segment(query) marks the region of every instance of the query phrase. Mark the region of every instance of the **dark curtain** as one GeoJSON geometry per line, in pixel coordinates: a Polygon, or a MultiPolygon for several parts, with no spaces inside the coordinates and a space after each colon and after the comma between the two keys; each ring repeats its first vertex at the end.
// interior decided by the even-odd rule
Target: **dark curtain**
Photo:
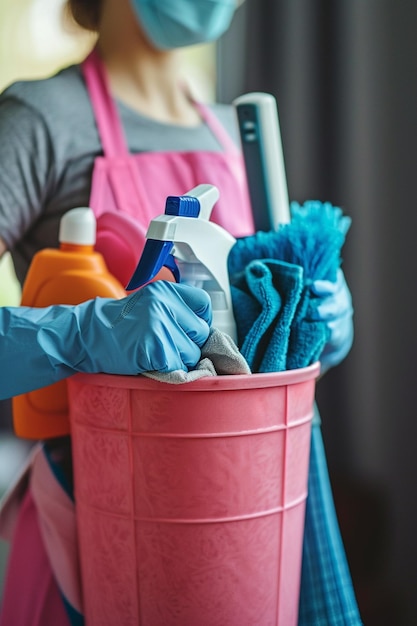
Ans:
{"type": "Polygon", "coordinates": [[[345,274],[351,289],[355,308],[355,345],[346,360],[318,382],[317,397],[337,510],[361,612],[366,626],[417,625],[417,503],[417,357],[417,210],[414,189],[417,184],[417,3],[407,0],[248,0],[239,10],[229,32],[218,45],[218,99],[227,103],[244,92],[261,91],[272,93],[277,98],[290,199],[302,202],[308,199],[327,200],[343,208],[353,221],[343,252],[345,274]]]}

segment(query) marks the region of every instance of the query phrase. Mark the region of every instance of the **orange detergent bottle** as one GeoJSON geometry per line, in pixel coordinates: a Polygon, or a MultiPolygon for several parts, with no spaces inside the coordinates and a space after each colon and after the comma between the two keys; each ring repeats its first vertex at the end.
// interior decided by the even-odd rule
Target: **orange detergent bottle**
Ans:
{"type": "MultiPolygon", "coordinates": [[[[96,235],[96,219],[90,208],[75,208],[65,214],[61,220],[59,235],[60,247],[56,249],[43,249],[34,256],[22,290],[21,306],[43,307],[55,304],[77,304],[97,296],[119,298],[126,296],[126,291],[115,277],[109,273],[102,255],[94,250],[96,235]]],[[[14,429],[17,436],[29,439],[45,439],[69,434],[70,430],[68,416],[66,380],[63,380],[47,387],[17,396],[13,400],[13,413],[14,429]]]]}

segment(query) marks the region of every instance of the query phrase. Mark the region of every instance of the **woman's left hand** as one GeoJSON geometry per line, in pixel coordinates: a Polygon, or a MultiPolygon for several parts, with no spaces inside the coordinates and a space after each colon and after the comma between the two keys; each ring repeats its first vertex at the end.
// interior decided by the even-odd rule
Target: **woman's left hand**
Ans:
{"type": "Polygon", "coordinates": [[[329,339],[320,357],[321,367],[321,371],[323,372],[338,364],[346,357],[352,346],[354,333],[353,322],[353,311],[351,294],[346,282],[343,271],[339,268],[336,282],[332,282],[327,280],[317,280],[312,283],[311,289],[313,294],[318,297],[321,301],[316,308],[317,320],[326,322],[327,327],[329,331],[329,339]]]}

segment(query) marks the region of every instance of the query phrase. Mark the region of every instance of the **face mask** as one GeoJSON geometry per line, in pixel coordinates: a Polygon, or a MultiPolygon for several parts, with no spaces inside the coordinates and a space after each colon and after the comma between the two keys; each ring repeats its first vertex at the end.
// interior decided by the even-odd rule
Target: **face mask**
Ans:
{"type": "Polygon", "coordinates": [[[228,28],[232,20],[237,5],[236,0],[131,0],[142,27],[152,43],[159,49],[171,49],[213,41],[220,37],[228,28]]]}

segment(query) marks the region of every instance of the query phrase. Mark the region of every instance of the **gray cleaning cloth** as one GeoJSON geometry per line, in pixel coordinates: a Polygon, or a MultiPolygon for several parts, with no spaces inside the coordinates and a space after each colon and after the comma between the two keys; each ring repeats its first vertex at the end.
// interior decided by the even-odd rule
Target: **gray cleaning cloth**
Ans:
{"type": "Polygon", "coordinates": [[[165,373],[154,371],[144,373],[144,375],[159,381],[173,384],[177,384],[191,382],[206,376],[252,374],[247,362],[230,336],[216,328],[212,327],[208,338],[201,350],[202,358],[193,370],[186,372],[181,370],[165,373]]]}

